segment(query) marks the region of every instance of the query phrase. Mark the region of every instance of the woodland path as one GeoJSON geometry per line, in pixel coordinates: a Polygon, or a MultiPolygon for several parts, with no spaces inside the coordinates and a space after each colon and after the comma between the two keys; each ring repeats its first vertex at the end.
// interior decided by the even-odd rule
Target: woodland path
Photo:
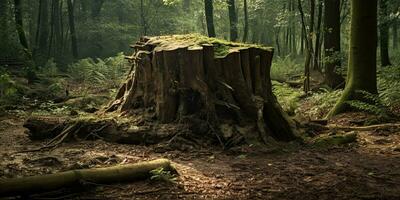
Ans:
{"type": "MultiPolygon", "coordinates": [[[[347,146],[318,149],[290,144],[288,148],[280,151],[255,151],[250,147],[242,147],[234,150],[224,151],[220,149],[204,149],[189,151],[177,151],[159,152],[155,146],[139,146],[112,144],[100,141],[84,141],[63,144],[55,150],[43,152],[21,153],[16,154],[13,152],[39,147],[43,143],[30,141],[24,133],[23,122],[20,118],[9,116],[3,116],[0,120],[0,178],[8,178],[51,173],[71,169],[107,166],[124,163],[131,163],[158,158],[167,158],[173,161],[180,175],[176,184],[148,181],[116,185],[104,185],[93,187],[89,182],[85,191],[70,190],[66,191],[58,191],[47,196],[64,197],[64,199],[394,199],[400,199],[400,132],[358,132],[358,142],[347,146]]],[[[44,199],[43,196],[36,196],[36,199],[44,199]]]]}

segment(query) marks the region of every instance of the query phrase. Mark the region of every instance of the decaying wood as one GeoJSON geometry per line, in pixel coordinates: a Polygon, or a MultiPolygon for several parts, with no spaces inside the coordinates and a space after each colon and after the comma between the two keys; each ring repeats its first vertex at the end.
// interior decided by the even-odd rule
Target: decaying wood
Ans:
{"type": "Polygon", "coordinates": [[[171,165],[170,161],[165,159],[160,159],[151,161],[133,164],[102,168],[86,169],[68,171],[47,175],[43,175],[30,177],[9,179],[0,179],[0,197],[13,196],[17,196],[41,193],[44,192],[51,191],[67,187],[77,187],[86,182],[96,184],[107,184],[125,182],[145,179],[151,176],[150,171],[160,168],[169,171],[174,171],[174,169],[171,165]]]}
{"type": "Polygon", "coordinates": [[[187,36],[163,36],[159,37],[149,37],[141,39],[138,43],[130,46],[136,50],[129,60],[134,64],[126,81],[120,89],[114,101],[107,107],[106,112],[115,112],[128,113],[137,108],[149,108],[154,110],[158,121],[164,123],[178,122],[186,116],[194,115],[205,120],[212,120],[213,125],[228,123],[246,126],[252,124],[266,134],[280,140],[291,140],[296,138],[293,124],[281,108],[272,92],[272,86],[269,74],[273,53],[273,49],[250,45],[231,43],[220,44],[216,41],[212,42],[198,42],[198,39],[187,36]],[[222,45],[227,46],[229,50],[225,56],[215,56],[214,49],[222,45]]]}
{"type": "MultiPolygon", "coordinates": [[[[115,98],[103,111],[104,116],[116,114],[126,116],[142,115],[148,113],[146,121],[156,124],[182,124],[194,127],[200,127],[196,133],[189,127],[196,138],[203,138],[207,135],[213,137],[217,136],[219,143],[235,145],[233,141],[242,141],[249,138],[267,143],[275,143],[275,140],[289,141],[297,138],[295,124],[282,109],[272,91],[270,71],[273,54],[273,49],[254,45],[234,43],[196,36],[186,35],[176,36],[144,37],[136,44],[131,46],[134,50],[133,55],[126,58],[133,64],[125,81],[118,91],[115,98]],[[222,126],[229,127],[229,133],[220,132],[222,126]],[[202,128],[202,124],[206,124],[207,128],[202,128]]],[[[83,123],[79,123],[79,127],[72,134],[66,133],[58,137],[64,140],[70,135],[77,135],[81,138],[93,137],[111,141],[139,144],[149,135],[155,135],[155,142],[164,139],[170,140],[172,135],[161,136],[152,132],[142,132],[130,135],[126,126],[122,127],[113,122],[105,122],[101,120],[96,120],[83,123]],[[108,127],[100,128],[109,123],[108,127]]],[[[32,138],[36,137],[41,139],[53,132],[60,133],[68,127],[74,124],[70,121],[52,131],[56,127],[34,119],[27,122],[26,127],[30,130],[32,138]]],[[[59,140],[55,139],[51,146],[57,145],[59,140]]]]}

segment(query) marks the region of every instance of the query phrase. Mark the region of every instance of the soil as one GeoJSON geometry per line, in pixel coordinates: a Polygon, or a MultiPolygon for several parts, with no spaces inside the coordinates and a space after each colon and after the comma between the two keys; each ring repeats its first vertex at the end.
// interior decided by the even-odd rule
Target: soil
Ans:
{"type": "MultiPolygon", "coordinates": [[[[57,148],[50,151],[23,153],[15,153],[24,150],[40,147],[45,141],[36,142],[29,140],[22,125],[25,119],[12,115],[5,115],[0,118],[0,179],[52,173],[72,169],[101,167],[122,164],[132,163],[159,158],[169,158],[177,169],[179,176],[175,184],[166,182],[148,180],[140,182],[110,185],[95,185],[88,183],[85,187],[60,190],[46,194],[30,196],[31,199],[394,199],[400,199],[400,130],[357,132],[358,137],[357,143],[319,148],[308,145],[299,145],[294,143],[284,144],[278,149],[256,149],[251,146],[243,146],[229,150],[223,150],[217,147],[213,147],[183,151],[170,151],[159,153],[157,146],[139,146],[114,144],[101,141],[83,141],[64,143],[57,148]]],[[[352,119],[341,116],[340,122],[352,119]]]]}

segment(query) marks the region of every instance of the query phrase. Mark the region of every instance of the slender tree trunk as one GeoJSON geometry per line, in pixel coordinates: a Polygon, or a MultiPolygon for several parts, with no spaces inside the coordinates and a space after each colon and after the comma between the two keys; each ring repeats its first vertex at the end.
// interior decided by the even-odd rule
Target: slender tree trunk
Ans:
{"type": "Polygon", "coordinates": [[[388,1],[386,0],[380,0],[379,3],[379,8],[380,24],[379,28],[380,34],[380,49],[381,65],[383,66],[387,66],[391,65],[390,59],[389,56],[389,31],[390,23],[389,25],[388,6],[388,1]]]}
{"type": "Polygon", "coordinates": [[[248,9],[247,0],[244,0],[244,29],[243,42],[246,42],[247,40],[249,29],[248,11],[248,9]]]}
{"type": "Polygon", "coordinates": [[[236,11],[235,0],[227,0],[228,6],[229,15],[230,27],[230,40],[233,41],[237,41],[238,37],[238,20],[236,11]]]}
{"type": "Polygon", "coordinates": [[[211,37],[216,37],[215,29],[214,25],[213,10],[214,10],[213,5],[213,0],[204,0],[205,8],[205,12],[207,27],[208,36],[211,37]]]}
{"type": "Polygon", "coordinates": [[[23,23],[23,18],[21,0],[14,0],[14,1],[15,13],[14,11],[15,17],[16,27],[19,38],[20,43],[21,45],[24,49],[24,55],[26,59],[25,63],[25,67],[27,67],[26,73],[26,77],[28,81],[28,83],[31,83],[38,78],[34,70],[35,66],[32,56],[25,33],[23,23]]]}
{"type": "Polygon", "coordinates": [[[308,93],[310,89],[310,70],[312,62],[313,52],[313,39],[315,11],[315,2],[314,0],[310,0],[310,20],[309,29],[307,32],[305,21],[305,16],[302,5],[301,0],[298,0],[298,8],[300,13],[302,24],[302,28],[305,34],[306,55],[305,68],[304,72],[305,78],[304,83],[304,87],[303,87],[305,92],[308,93]]]}
{"type": "Polygon", "coordinates": [[[351,0],[351,28],[350,39],[349,64],[346,87],[340,99],[336,105],[327,116],[330,117],[348,110],[348,106],[347,102],[350,100],[366,100],[358,91],[363,91],[377,95],[376,57],[377,43],[377,0],[369,0],[367,4],[364,0],[351,0]]]}
{"type": "Polygon", "coordinates": [[[54,14],[53,12],[54,18],[54,37],[54,55],[57,62],[59,62],[60,57],[61,53],[62,45],[62,32],[61,28],[62,24],[61,21],[61,17],[60,15],[62,10],[61,7],[60,0],[53,0],[55,5],[54,10],[54,14]]]}
{"type": "Polygon", "coordinates": [[[2,46],[0,46],[0,49],[3,50],[7,48],[9,39],[9,35],[8,20],[8,14],[9,8],[8,1],[2,0],[0,2],[0,28],[1,26],[0,33],[0,38],[2,46]]]}
{"type": "Polygon", "coordinates": [[[332,88],[336,88],[343,83],[344,79],[342,76],[336,73],[336,68],[340,67],[341,65],[340,51],[341,47],[341,38],[340,9],[340,2],[336,0],[325,0],[324,33],[324,45],[325,51],[324,49],[325,59],[325,82],[328,86],[332,88]]]}
{"type": "Polygon", "coordinates": [[[100,16],[101,10],[103,6],[104,2],[104,0],[92,0],[91,5],[92,5],[91,9],[91,13],[92,19],[98,19],[100,16]]]}
{"type": "Polygon", "coordinates": [[[393,43],[392,45],[394,50],[397,50],[398,48],[399,41],[398,36],[398,24],[399,24],[398,20],[394,20],[392,28],[392,33],[393,39],[392,43],[393,43]]]}
{"type": "Polygon", "coordinates": [[[39,66],[43,66],[47,61],[48,40],[49,38],[49,29],[48,4],[48,0],[40,0],[40,8],[39,15],[40,15],[38,20],[39,24],[38,28],[39,28],[37,32],[38,32],[38,54],[34,56],[37,58],[37,63],[39,66]]]}
{"type": "Polygon", "coordinates": [[[72,3],[72,0],[67,0],[68,11],[69,19],[69,25],[71,38],[71,42],[72,54],[75,60],[76,59],[78,58],[78,54],[77,39],[75,27],[75,26],[74,7],[72,3]]]}
{"type": "Polygon", "coordinates": [[[143,0],[140,0],[140,14],[141,22],[142,32],[142,36],[148,35],[147,34],[147,26],[144,9],[144,4],[143,0]]]}
{"type": "Polygon", "coordinates": [[[28,51],[29,51],[29,47],[27,39],[25,33],[23,25],[23,21],[22,10],[21,0],[14,0],[15,10],[15,17],[16,27],[19,38],[20,43],[25,50],[28,51]]]}
{"type": "Polygon", "coordinates": [[[314,59],[313,70],[321,71],[319,64],[321,41],[321,30],[322,20],[323,4],[323,0],[318,0],[318,15],[316,32],[315,45],[314,59]]]}

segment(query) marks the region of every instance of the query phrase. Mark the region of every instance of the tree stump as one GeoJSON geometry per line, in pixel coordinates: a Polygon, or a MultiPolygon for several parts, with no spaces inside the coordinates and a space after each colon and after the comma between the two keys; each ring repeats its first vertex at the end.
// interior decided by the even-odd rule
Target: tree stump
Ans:
{"type": "Polygon", "coordinates": [[[289,141],[296,138],[296,130],[291,120],[283,111],[272,91],[272,86],[270,76],[270,69],[274,49],[256,45],[233,43],[197,35],[172,35],[174,36],[142,37],[136,44],[131,46],[134,50],[133,55],[127,58],[133,64],[125,82],[119,90],[114,100],[107,107],[105,112],[118,112],[127,114],[136,109],[145,109],[155,113],[154,119],[161,123],[177,123],[188,117],[204,120],[216,128],[224,124],[229,124],[233,127],[253,127],[246,133],[249,138],[258,138],[267,143],[275,139],[283,141],[289,141]]]}

